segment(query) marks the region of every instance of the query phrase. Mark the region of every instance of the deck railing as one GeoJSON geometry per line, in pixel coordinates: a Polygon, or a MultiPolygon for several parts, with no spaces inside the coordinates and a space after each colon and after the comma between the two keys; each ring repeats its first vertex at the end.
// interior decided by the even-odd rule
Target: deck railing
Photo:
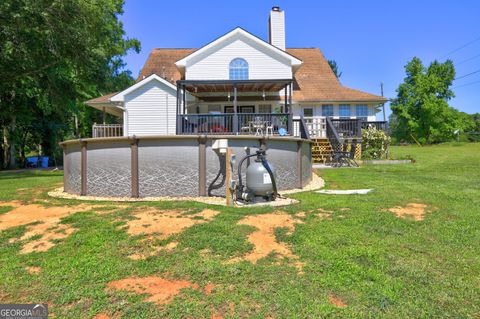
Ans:
{"type": "Polygon", "coordinates": [[[303,139],[311,139],[310,131],[309,130],[305,120],[303,116],[299,118],[293,119],[293,134],[295,137],[299,137],[303,139]]]}
{"type": "Polygon", "coordinates": [[[311,137],[320,138],[326,138],[326,117],[304,117],[304,120],[308,130],[311,137]]]}
{"type": "Polygon", "coordinates": [[[92,127],[92,137],[95,138],[116,137],[124,136],[123,135],[123,125],[121,124],[98,124],[94,123],[92,127]]]}
{"type": "MultiPolygon", "coordinates": [[[[363,121],[359,119],[339,119],[327,118],[331,121],[331,126],[334,128],[338,135],[341,139],[352,138],[361,138],[362,134],[361,133],[362,123],[363,121]]],[[[327,129],[327,136],[329,135],[327,129]]]]}
{"type": "Polygon", "coordinates": [[[217,114],[185,114],[177,116],[177,134],[182,135],[208,134],[209,135],[231,135],[235,134],[246,135],[291,135],[292,130],[290,122],[290,114],[286,113],[272,114],[274,113],[237,113],[236,115],[232,113],[221,113],[217,114]]]}
{"type": "Polygon", "coordinates": [[[378,130],[381,130],[387,132],[388,130],[388,122],[386,121],[366,121],[362,122],[362,129],[365,129],[369,127],[374,127],[378,130]]]}

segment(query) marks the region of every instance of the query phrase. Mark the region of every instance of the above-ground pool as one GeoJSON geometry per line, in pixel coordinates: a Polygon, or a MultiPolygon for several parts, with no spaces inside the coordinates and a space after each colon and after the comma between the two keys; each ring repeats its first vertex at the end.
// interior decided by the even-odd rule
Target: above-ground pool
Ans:
{"type": "Polygon", "coordinates": [[[262,144],[266,146],[268,160],[275,169],[278,191],[302,188],[311,181],[311,141],[302,139],[286,137],[271,137],[267,138],[252,136],[153,136],[145,137],[96,138],[66,141],[62,143],[64,154],[64,191],[71,194],[110,197],[149,197],[172,196],[225,196],[225,155],[211,148],[216,139],[228,139],[228,146],[236,156],[237,164],[246,154],[254,154],[262,144]]]}

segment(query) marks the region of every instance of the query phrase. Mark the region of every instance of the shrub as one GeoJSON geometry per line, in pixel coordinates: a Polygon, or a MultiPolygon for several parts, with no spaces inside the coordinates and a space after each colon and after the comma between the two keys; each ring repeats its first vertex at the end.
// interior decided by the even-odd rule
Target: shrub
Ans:
{"type": "Polygon", "coordinates": [[[374,127],[370,127],[362,130],[362,159],[382,159],[387,158],[388,154],[388,150],[391,140],[389,136],[382,130],[378,130],[374,127]]]}

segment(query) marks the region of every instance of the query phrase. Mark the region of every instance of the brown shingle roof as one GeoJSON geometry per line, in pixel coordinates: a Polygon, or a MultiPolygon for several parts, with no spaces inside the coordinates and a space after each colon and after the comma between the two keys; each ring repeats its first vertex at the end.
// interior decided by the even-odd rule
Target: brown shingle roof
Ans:
{"type": "MultiPolygon", "coordinates": [[[[318,48],[294,48],[286,51],[304,62],[295,73],[293,78],[295,79],[293,101],[299,102],[386,102],[385,98],[379,96],[342,86],[335,76],[323,54],[318,48]]],[[[157,75],[164,78],[174,84],[176,81],[181,79],[181,75],[175,64],[175,62],[190,54],[197,49],[153,49],[139,75],[137,82],[153,74],[157,75]]],[[[110,94],[99,98],[87,102],[106,101],[115,94],[110,94]]]]}
{"type": "Polygon", "coordinates": [[[86,101],[85,103],[89,105],[92,104],[99,104],[108,103],[110,102],[110,98],[119,93],[120,92],[114,92],[86,101]]]}
{"type": "Polygon", "coordinates": [[[176,66],[175,63],[179,60],[197,50],[195,49],[153,49],[150,54],[144,66],[141,71],[137,81],[139,81],[151,75],[151,74],[155,74],[167,80],[174,84],[176,83],[176,81],[181,79],[181,75],[176,66]]]}
{"type": "Polygon", "coordinates": [[[293,99],[298,102],[309,101],[354,102],[358,101],[373,102],[387,101],[383,97],[345,87],[339,82],[319,48],[296,48],[294,49],[287,49],[287,52],[301,59],[303,63],[294,75],[295,82],[293,99]]]}

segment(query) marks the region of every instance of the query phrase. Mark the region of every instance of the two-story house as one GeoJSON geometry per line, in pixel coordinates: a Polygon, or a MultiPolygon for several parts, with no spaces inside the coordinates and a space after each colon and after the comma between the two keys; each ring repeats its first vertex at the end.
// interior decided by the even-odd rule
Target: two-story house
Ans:
{"type": "MultiPolygon", "coordinates": [[[[87,101],[88,105],[121,118],[123,124],[100,124],[93,127],[93,137],[199,134],[237,134],[296,135],[291,119],[303,116],[313,137],[325,138],[327,134],[327,119],[357,119],[373,122],[380,106],[387,100],[383,97],[345,87],[339,82],[319,48],[286,48],[284,11],[277,7],[272,7],[269,20],[269,42],[265,41],[238,27],[198,49],[175,49],[161,48],[152,50],[135,84],[121,91],[87,101]]],[[[344,127],[357,125],[345,123],[344,127]]]]}

